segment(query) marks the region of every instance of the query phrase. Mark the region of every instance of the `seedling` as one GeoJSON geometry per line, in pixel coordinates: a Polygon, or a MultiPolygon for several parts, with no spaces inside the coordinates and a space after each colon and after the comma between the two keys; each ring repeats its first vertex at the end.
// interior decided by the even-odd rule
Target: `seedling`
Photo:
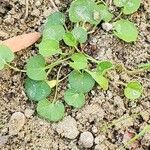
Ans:
{"type": "MultiPolygon", "coordinates": [[[[25,82],[25,89],[26,93],[31,101],[38,102],[37,107],[37,113],[43,118],[55,122],[60,120],[63,118],[65,111],[65,105],[67,104],[75,108],[80,108],[84,106],[85,102],[85,96],[94,86],[96,81],[103,90],[107,90],[109,87],[109,81],[107,77],[107,73],[111,69],[115,69],[113,63],[107,60],[97,60],[88,55],[80,49],[82,44],[86,43],[89,34],[96,29],[97,25],[98,25],[102,22],[110,22],[114,25],[113,30],[114,35],[127,42],[134,42],[137,38],[138,32],[134,24],[128,20],[122,19],[119,20],[115,19],[113,14],[109,10],[109,9],[106,5],[101,3],[99,4],[91,0],[76,0],[72,2],[68,11],[69,15],[69,19],[72,25],[67,27],[66,22],[66,18],[64,14],[60,12],[56,12],[49,16],[46,22],[43,27],[42,40],[38,46],[39,50],[39,54],[33,56],[27,61],[26,70],[21,70],[9,64],[14,60],[14,55],[10,49],[4,45],[0,45],[0,69],[3,69],[5,65],[17,71],[26,72],[27,76],[28,76],[25,82]],[[48,76],[53,68],[60,65],[64,62],[69,66],[70,66],[71,72],[62,79],[59,79],[59,77],[61,66],[57,74],[57,79],[48,80],[48,76]],[[58,84],[62,81],[68,77],[68,83],[69,81],[68,88],[64,94],[64,98],[61,100],[57,100],[58,84]],[[47,63],[48,58],[53,57],[51,56],[57,55],[58,60],[52,63],[47,63]],[[52,94],[54,90],[50,90],[56,86],[54,97],[49,100],[49,95],[52,94]],[[97,67],[91,70],[90,65],[94,63],[97,67]],[[112,23],[112,19],[116,20],[116,22],[112,23]],[[65,50],[60,48],[65,47],[65,50]]],[[[137,82],[131,82],[126,85],[125,83],[125,96],[132,100],[139,98],[142,92],[142,86],[137,82]]],[[[119,7],[122,7],[123,14],[129,14],[134,12],[139,8],[140,2],[135,0],[131,1],[118,0],[113,2],[119,7]],[[131,3],[133,7],[129,7],[131,3]]],[[[149,70],[149,64],[139,66],[140,70],[149,70]]]]}

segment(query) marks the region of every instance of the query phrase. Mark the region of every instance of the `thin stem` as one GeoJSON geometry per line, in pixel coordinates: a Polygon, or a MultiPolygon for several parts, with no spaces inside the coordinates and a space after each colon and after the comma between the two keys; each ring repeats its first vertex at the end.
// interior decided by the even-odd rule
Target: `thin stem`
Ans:
{"type": "Polygon", "coordinates": [[[11,64],[6,64],[8,67],[16,71],[21,72],[26,72],[26,70],[21,70],[17,68],[10,65],[11,64]]]}
{"type": "Polygon", "coordinates": [[[136,135],[130,140],[126,143],[124,145],[125,149],[126,148],[131,144],[144,135],[145,133],[150,132],[150,125],[146,125],[142,131],[138,134],[136,135]]]}
{"type": "Polygon", "coordinates": [[[45,69],[51,69],[56,66],[69,59],[71,58],[69,56],[68,58],[62,59],[60,59],[55,62],[51,64],[46,66],[45,69]]]}
{"type": "Polygon", "coordinates": [[[29,10],[29,0],[25,0],[25,14],[24,19],[27,19],[29,10]]]}
{"type": "Polygon", "coordinates": [[[123,82],[119,81],[120,82],[115,82],[115,84],[117,84],[125,86],[127,85],[123,82]]]}
{"type": "Polygon", "coordinates": [[[118,16],[115,17],[112,21],[114,22],[120,18],[123,12],[121,11],[118,16]]]}
{"type": "Polygon", "coordinates": [[[83,54],[90,60],[95,63],[99,63],[100,62],[87,54],[85,53],[83,54]]]}
{"type": "Polygon", "coordinates": [[[81,52],[76,45],[75,47],[74,45],[74,47],[77,51],[78,52],[80,53],[81,52]]]}
{"type": "Polygon", "coordinates": [[[53,0],[50,0],[51,3],[53,7],[56,11],[59,11],[58,7],[56,5],[53,0]]]}
{"type": "Polygon", "coordinates": [[[52,103],[56,103],[55,102],[57,98],[58,89],[59,77],[62,66],[60,66],[60,67],[57,74],[56,85],[55,93],[54,98],[52,103]]]}
{"type": "Polygon", "coordinates": [[[92,30],[87,33],[90,34],[91,34],[95,32],[97,26],[95,25],[92,30]]]}

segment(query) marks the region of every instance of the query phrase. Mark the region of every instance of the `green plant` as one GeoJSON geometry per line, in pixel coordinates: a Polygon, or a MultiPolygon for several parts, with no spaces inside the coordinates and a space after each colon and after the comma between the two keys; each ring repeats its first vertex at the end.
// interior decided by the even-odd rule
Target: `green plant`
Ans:
{"type": "MultiPolygon", "coordinates": [[[[69,13],[69,18],[73,25],[67,27],[66,22],[65,15],[60,12],[56,12],[49,16],[44,26],[42,40],[40,44],[38,44],[39,54],[31,57],[27,62],[26,66],[26,70],[21,70],[9,64],[14,60],[14,55],[9,48],[3,45],[0,45],[0,69],[4,69],[4,64],[17,71],[26,72],[27,76],[27,80],[25,82],[25,89],[26,93],[30,100],[38,102],[37,107],[37,113],[42,117],[50,121],[58,121],[62,119],[64,115],[65,111],[65,103],[75,108],[81,108],[85,103],[85,96],[94,86],[96,81],[103,90],[107,90],[109,87],[109,78],[107,73],[112,69],[115,69],[114,65],[111,61],[105,60],[96,60],[90,56],[85,53],[81,48],[82,44],[86,42],[89,34],[96,28],[96,26],[102,22],[111,22],[114,16],[106,5],[101,3],[99,4],[91,0],[76,0],[72,2],[68,11],[69,13]],[[62,81],[68,77],[68,88],[64,95],[64,102],[57,100],[58,84],[62,81]],[[71,72],[63,78],[59,80],[59,75],[62,67],[61,64],[65,62],[71,68],[71,72]],[[57,74],[57,79],[49,80],[48,76],[51,72],[53,68],[58,66],[61,66],[57,74]],[[54,55],[58,58],[56,61],[49,64],[47,60],[54,55]],[[56,87],[54,97],[48,100],[49,95],[53,93],[53,88],[56,87]],[[95,63],[96,67],[92,69],[90,67],[92,63],[95,63]]],[[[134,24],[127,20],[121,19],[112,24],[114,25],[113,31],[116,36],[123,40],[127,42],[131,42],[136,41],[138,32],[134,24]]],[[[134,99],[138,98],[141,94],[142,88],[140,84],[136,82],[131,82],[126,85],[125,90],[125,96],[130,99],[134,99]]],[[[128,14],[138,9],[136,2],[132,2],[132,8],[129,8],[129,3],[121,3],[122,1],[114,1],[117,6],[122,7],[124,14],[128,14]]],[[[140,67],[142,71],[149,69],[149,65],[142,65],[138,67],[140,67]]]]}

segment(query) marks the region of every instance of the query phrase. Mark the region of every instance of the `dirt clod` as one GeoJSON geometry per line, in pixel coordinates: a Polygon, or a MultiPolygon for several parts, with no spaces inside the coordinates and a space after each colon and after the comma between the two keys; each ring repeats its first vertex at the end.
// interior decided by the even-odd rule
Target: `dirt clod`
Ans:
{"type": "Polygon", "coordinates": [[[21,130],[25,123],[25,117],[23,113],[19,112],[14,112],[16,113],[13,113],[10,119],[9,124],[9,135],[14,135],[18,134],[20,130],[21,130]]]}
{"type": "Polygon", "coordinates": [[[88,132],[85,132],[81,133],[79,141],[79,145],[80,143],[83,147],[87,148],[91,148],[93,146],[94,138],[92,134],[93,133],[86,131],[88,132]]]}
{"type": "Polygon", "coordinates": [[[77,124],[75,119],[70,116],[68,116],[64,118],[63,121],[59,122],[56,126],[56,131],[63,136],[69,139],[74,139],[78,136],[79,132],[77,128],[77,124]]]}

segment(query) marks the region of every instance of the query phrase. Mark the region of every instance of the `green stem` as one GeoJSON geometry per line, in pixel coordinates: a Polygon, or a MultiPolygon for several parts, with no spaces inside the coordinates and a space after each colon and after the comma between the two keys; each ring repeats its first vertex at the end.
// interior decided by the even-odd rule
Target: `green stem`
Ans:
{"type": "Polygon", "coordinates": [[[16,71],[21,72],[26,72],[26,70],[21,70],[15,67],[10,65],[11,64],[6,64],[8,67],[16,71]]]}
{"type": "Polygon", "coordinates": [[[125,149],[126,148],[131,144],[144,135],[145,133],[150,132],[150,124],[148,125],[146,125],[142,131],[138,134],[136,135],[130,140],[126,143],[124,145],[125,149]]]}
{"type": "Polygon", "coordinates": [[[60,66],[60,67],[57,74],[56,82],[56,86],[54,98],[52,103],[56,103],[55,102],[57,98],[58,89],[59,77],[62,66],[60,66]]]}
{"type": "Polygon", "coordinates": [[[62,59],[60,59],[51,64],[48,65],[44,68],[47,69],[51,69],[56,66],[69,59],[71,58],[69,56],[68,58],[62,59]]]}
{"type": "Polygon", "coordinates": [[[121,12],[117,15],[119,16],[117,16],[111,21],[114,22],[120,18],[123,12],[122,9],[121,12]]]}
{"type": "Polygon", "coordinates": [[[87,58],[88,59],[95,63],[99,63],[100,62],[87,54],[85,52],[84,54],[87,58]]]}

